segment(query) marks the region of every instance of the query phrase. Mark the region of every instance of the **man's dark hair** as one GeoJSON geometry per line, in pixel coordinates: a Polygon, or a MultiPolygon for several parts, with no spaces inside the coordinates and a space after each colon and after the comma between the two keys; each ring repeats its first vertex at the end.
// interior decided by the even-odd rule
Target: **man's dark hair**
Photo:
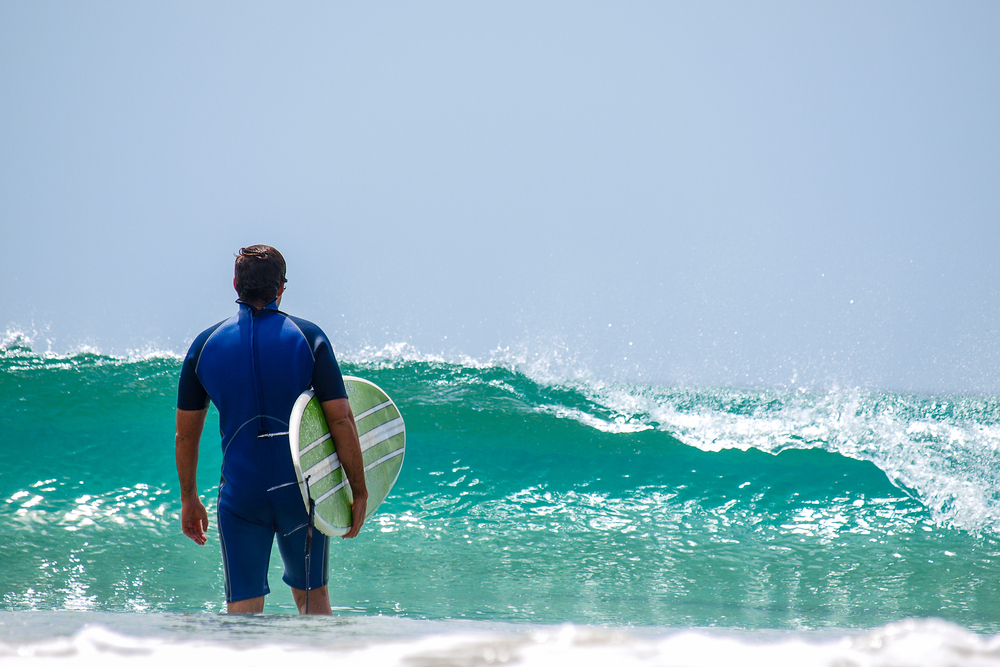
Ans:
{"type": "Polygon", "coordinates": [[[285,282],[286,264],[281,254],[275,248],[265,245],[255,245],[241,248],[235,262],[235,284],[240,300],[249,304],[268,304],[276,298],[279,287],[285,282]]]}

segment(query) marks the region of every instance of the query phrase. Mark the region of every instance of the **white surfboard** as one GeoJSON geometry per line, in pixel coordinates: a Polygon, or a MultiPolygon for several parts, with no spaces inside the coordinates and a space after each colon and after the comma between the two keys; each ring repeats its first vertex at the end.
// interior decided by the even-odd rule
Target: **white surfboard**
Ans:
{"type": "MultiPolygon", "coordinates": [[[[293,407],[289,422],[289,439],[292,459],[305,505],[308,511],[310,495],[315,503],[315,526],[329,536],[344,535],[351,527],[351,489],[337,456],[323,412],[310,389],[299,396],[293,407]]],[[[371,516],[389,493],[399,474],[405,453],[405,425],[397,407],[384,391],[375,384],[360,378],[345,376],[344,381],[357,426],[363,455],[368,498],[366,517],[371,516]]]]}

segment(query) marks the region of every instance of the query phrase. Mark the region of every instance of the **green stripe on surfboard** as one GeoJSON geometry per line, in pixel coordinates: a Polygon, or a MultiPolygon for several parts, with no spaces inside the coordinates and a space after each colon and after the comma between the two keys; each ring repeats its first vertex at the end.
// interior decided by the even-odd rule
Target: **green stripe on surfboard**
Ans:
{"type": "MultiPolygon", "coordinates": [[[[289,437],[292,459],[307,510],[310,495],[316,504],[316,527],[330,536],[346,534],[351,524],[351,491],[337,457],[321,407],[310,390],[302,394],[296,402],[289,420],[289,437]]],[[[388,494],[399,474],[405,453],[405,426],[397,407],[379,387],[366,380],[345,375],[344,380],[352,410],[355,417],[363,453],[366,483],[369,494],[366,516],[371,516],[388,494]]]]}

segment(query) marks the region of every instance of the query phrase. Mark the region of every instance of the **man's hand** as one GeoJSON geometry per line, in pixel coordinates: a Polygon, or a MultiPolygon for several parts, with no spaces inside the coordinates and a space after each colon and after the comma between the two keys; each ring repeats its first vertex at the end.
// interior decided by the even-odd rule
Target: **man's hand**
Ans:
{"type": "Polygon", "coordinates": [[[199,545],[204,545],[207,540],[205,533],[209,525],[206,508],[198,497],[182,501],[181,520],[183,533],[199,545]]]}
{"type": "Polygon", "coordinates": [[[344,539],[353,538],[358,534],[365,520],[367,505],[367,495],[361,498],[355,497],[352,503],[352,524],[350,530],[341,537],[344,539]]]}

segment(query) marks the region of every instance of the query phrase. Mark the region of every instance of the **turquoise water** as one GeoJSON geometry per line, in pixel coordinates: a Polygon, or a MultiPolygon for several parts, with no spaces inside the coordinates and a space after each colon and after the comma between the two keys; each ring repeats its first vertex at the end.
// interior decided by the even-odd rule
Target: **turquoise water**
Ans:
{"type": "MultiPolygon", "coordinates": [[[[600,626],[644,631],[718,628],[731,631],[822,632],[873,629],[889,623],[935,618],[966,633],[1000,634],[1000,450],[1000,399],[832,390],[820,392],[645,386],[556,377],[501,355],[488,363],[450,362],[397,351],[346,357],[344,371],[379,383],[397,401],[408,428],[406,463],[393,493],[354,541],[336,541],[331,561],[331,598],[340,619],[389,617],[408,622],[453,623],[466,619],[491,627],[600,626]]],[[[170,354],[125,360],[87,353],[56,357],[13,344],[0,353],[0,599],[8,626],[60,610],[96,620],[132,611],[164,618],[220,612],[224,605],[219,547],[213,524],[208,545],[199,548],[180,533],[172,441],[175,388],[181,362],[170,354]]],[[[220,461],[217,417],[210,415],[201,451],[199,485],[213,512],[220,461]]],[[[267,614],[294,614],[274,552],[267,614]]]]}

